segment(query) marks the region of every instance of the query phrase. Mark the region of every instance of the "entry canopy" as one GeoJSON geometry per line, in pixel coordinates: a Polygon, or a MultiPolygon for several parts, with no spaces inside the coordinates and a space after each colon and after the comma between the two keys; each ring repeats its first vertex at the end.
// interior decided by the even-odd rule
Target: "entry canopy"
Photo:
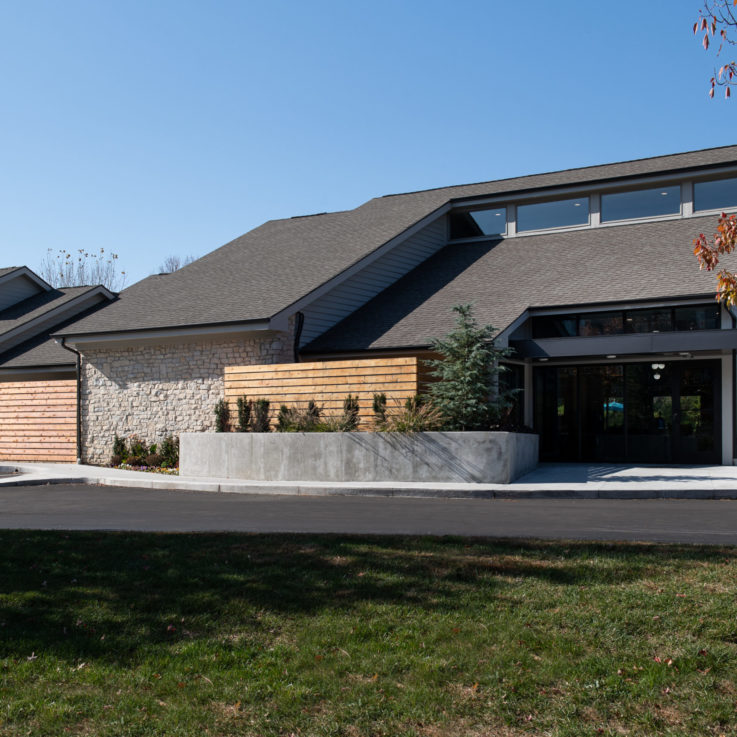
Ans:
{"type": "Polygon", "coordinates": [[[737,330],[729,329],[716,329],[712,330],[602,336],[511,340],[509,345],[515,349],[517,358],[563,358],[576,357],[638,355],[706,351],[732,350],[737,348],[737,330]]]}

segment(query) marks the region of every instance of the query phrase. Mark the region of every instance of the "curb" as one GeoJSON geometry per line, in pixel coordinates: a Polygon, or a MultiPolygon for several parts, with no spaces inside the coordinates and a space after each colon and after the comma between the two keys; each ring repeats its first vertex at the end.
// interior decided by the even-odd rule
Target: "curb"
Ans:
{"type": "Polygon", "coordinates": [[[542,499],[557,500],[590,500],[595,499],[618,500],[649,500],[658,499],[687,500],[737,500],[737,489],[715,489],[695,488],[673,489],[608,489],[604,488],[580,489],[517,489],[463,488],[388,486],[376,487],[372,486],[306,485],[300,483],[272,485],[265,484],[183,479],[173,476],[142,478],[71,476],[67,477],[26,474],[21,466],[0,466],[0,473],[18,473],[18,477],[0,481],[0,488],[30,486],[76,484],[147,489],[217,493],[234,493],[264,496],[358,496],[388,498],[459,499],[520,500],[542,499]]]}

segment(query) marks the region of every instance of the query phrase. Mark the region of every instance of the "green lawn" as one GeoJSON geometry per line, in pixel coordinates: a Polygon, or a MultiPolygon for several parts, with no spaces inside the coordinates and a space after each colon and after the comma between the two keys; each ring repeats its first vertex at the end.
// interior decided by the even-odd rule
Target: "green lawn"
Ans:
{"type": "Polygon", "coordinates": [[[0,734],[5,735],[360,735],[478,736],[483,735],[737,735],[737,549],[706,547],[282,535],[171,535],[2,531],[0,541],[0,734]]]}

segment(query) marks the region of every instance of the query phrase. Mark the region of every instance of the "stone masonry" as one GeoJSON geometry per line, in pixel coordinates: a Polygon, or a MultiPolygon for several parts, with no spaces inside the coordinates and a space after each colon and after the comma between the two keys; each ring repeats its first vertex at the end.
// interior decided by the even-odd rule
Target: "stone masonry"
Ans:
{"type": "Polygon", "coordinates": [[[267,364],[292,361],[292,339],[289,333],[270,332],[262,337],[215,342],[198,342],[140,347],[85,349],[83,353],[81,392],[82,461],[86,463],[105,464],[110,461],[115,434],[127,438],[135,434],[146,444],[159,443],[169,434],[214,430],[214,406],[224,395],[224,366],[267,364]]]}

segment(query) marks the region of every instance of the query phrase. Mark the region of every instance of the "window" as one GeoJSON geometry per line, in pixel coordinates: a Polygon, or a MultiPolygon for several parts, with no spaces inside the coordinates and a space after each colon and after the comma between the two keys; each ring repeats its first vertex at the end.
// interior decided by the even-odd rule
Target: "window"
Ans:
{"type": "Polygon", "coordinates": [[[718,304],[713,305],[676,307],[674,311],[675,313],[675,330],[680,331],[693,330],[716,329],[720,328],[720,309],[718,304]]]}
{"type": "Polygon", "coordinates": [[[680,213],[680,185],[608,194],[603,194],[601,198],[601,222],[660,216],[680,213]]]}
{"type": "Polygon", "coordinates": [[[625,331],[635,333],[664,332],[673,330],[673,317],[671,308],[664,309],[636,310],[627,312],[625,319],[625,331]]]}
{"type": "Polygon", "coordinates": [[[532,322],[533,336],[535,338],[573,337],[577,335],[577,320],[576,316],[542,316],[540,317],[534,317],[532,322]]]}
{"type": "Polygon", "coordinates": [[[737,207],[737,178],[731,178],[705,182],[696,182],[694,185],[694,210],[702,210],[723,209],[737,207]]]}
{"type": "Polygon", "coordinates": [[[532,318],[532,335],[534,339],[540,339],[564,337],[583,337],[624,334],[716,329],[720,328],[720,308],[717,304],[632,310],[545,316],[536,316],[532,318]]]}
{"type": "Polygon", "coordinates": [[[498,235],[506,234],[506,207],[450,213],[450,238],[454,239],[498,235]]]}
{"type": "Polygon", "coordinates": [[[623,314],[620,310],[619,312],[602,312],[583,315],[579,316],[579,336],[590,336],[620,334],[624,332],[623,323],[623,314]]]}
{"type": "Polygon", "coordinates": [[[524,205],[519,205],[517,209],[517,231],[526,231],[589,224],[589,200],[587,196],[578,198],[524,205]]]}

